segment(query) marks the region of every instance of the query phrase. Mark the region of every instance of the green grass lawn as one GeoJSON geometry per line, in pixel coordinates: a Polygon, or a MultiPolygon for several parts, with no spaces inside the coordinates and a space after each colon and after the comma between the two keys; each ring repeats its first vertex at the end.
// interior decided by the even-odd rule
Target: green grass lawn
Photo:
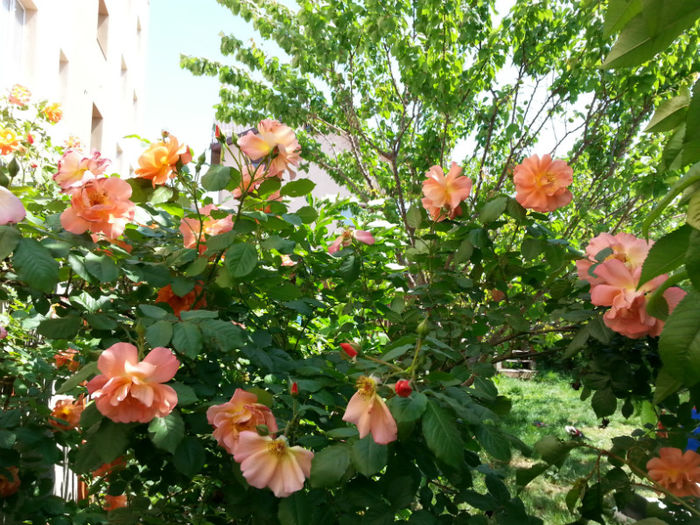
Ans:
{"type": "MultiPolygon", "coordinates": [[[[571,388],[571,380],[552,372],[542,372],[533,379],[525,380],[496,376],[496,383],[500,393],[513,400],[513,409],[504,420],[505,428],[531,446],[548,434],[563,439],[570,439],[564,427],[571,424],[583,432],[589,444],[610,449],[612,437],[629,434],[640,425],[638,416],[634,415],[626,420],[618,412],[609,418],[610,422],[606,429],[599,428],[600,422],[590,405],[590,398],[585,401],[580,401],[580,392],[571,388]],[[534,422],[542,422],[545,426],[536,426],[534,422]]],[[[539,517],[548,525],[564,525],[575,520],[566,507],[565,497],[575,479],[588,475],[595,466],[596,455],[593,450],[575,449],[559,471],[553,466],[543,475],[531,482],[520,494],[530,513],[539,517]]],[[[513,468],[526,467],[534,464],[534,460],[516,454],[511,464],[513,468]]]]}

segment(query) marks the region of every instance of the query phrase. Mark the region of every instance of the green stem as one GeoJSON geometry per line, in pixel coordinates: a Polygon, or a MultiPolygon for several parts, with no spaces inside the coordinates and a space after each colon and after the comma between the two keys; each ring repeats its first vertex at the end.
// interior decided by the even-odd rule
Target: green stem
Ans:
{"type": "Polygon", "coordinates": [[[419,337],[416,345],[411,365],[410,365],[409,369],[411,372],[411,383],[415,384],[416,369],[420,351],[422,344],[422,337],[419,337]]]}

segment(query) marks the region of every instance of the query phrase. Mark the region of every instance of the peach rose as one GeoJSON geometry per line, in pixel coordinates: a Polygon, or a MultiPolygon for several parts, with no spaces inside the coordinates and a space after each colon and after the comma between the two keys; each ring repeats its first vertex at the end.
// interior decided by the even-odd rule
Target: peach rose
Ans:
{"type": "Polygon", "coordinates": [[[17,150],[20,146],[20,141],[19,137],[15,131],[7,127],[0,125],[0,155],[7,155],[17,150]]]}
{"type": "Polygon", "coordinates": [[[257,161],[266,157],[272,155],[269,166],[269,174],[281,178],[284,171],[288,169],[293,179],[295,175],[293,167],[299,165],[301,148],[292,129],[276,120],[267,119],[259,122],[257,135],[252,130],[238,140],[238,145],[242,152],[253,161],[257,161]]]}
{"type": "Polygon", "coordinates": [[[563,160],[552,160],[551,156],[547,154],[541,158],[537,155],[531,156],[515,167],[513,179],[516,187],[516,200],[524,207],[540,212],[550,212],[567,205],[572,199],[572,194],[567,188],[573,181],[573,170],[563,160]]]}
{"type": "Polygon", "coordinates": [[[77,234],[81,234],[89,230],[94,233],[101,233],[109,240],[113,240],[122,235],[128,222],[133,219],[135,212],[135,204],[129,200],[132,192],[131,186],[126,182],[117,178],[102,178],[88,181],[81,187],[74,189],[71,193],[71,207],[64,211],[61,216],[61,224],[67,231],[77,234]]]}
{"type": "Polygon", "coordinates": [[[606,256],[605,261],[614,258],[623,262],[629,269],[633,271],[641,267],[653,243],[626,233],[620,233],[614,236],[608,233],[602,233],[590,240],[585,250],[587,258],[576,260],[577,271],[579,278],[587,281],[592,285],[602,283],[601,279],[591,273],[590,267],[598,263],[596,256],[604,250],[609,249],[613,252],[606,256]]]}
{"type": "Polygon", "coordinates": [[[248,194],[256,190],[265,179],[265,168],[262,164],[255,167],[246,164],[242,169],[241,174],[241,181],[238,187],[233,190],[232,194],[234,198],[240,199],[244,194],[248,194]]]}
{"type": "Polygon", "coordinates": [[[210,424],[215,427],[213,434],[217,442],[231,454],[235,454],[240,433],[247,430],[254,431],[258,425],[266,425],[271,433],[275,433],[278,429],[274,416],[268,407],[257,402],[257,396],[238,387],[228,402],[210,407],[207,411],[207,418],[210,424]]]}
{"type": "Polygon", "coordinates": [[[171,306],[175,315],[179,318],[182,311],[188,311],[194,308],[194,309],[206,307],[206,301],[203,296],[199,301],[195,307],[194,303],[196,299],[200,294],[202,289],[200,286],[196,286],[189,292],[183,296],[176,295],[172,289],[171,285],[167,285],[166,287],[160,289],[156,299],[156,303],[165,303],[171,306]]]}
{"type": "Polygon", "coordinates": [[[275,439],[270,436],[261,436],[252,431],[243,431],[240,436],[234,459],[240,463],[241,472],[251,486],[262,489],[268,486],[277,498],[283,498],[303,488],[304,482],[310,474],[313,452],[298,446],[290,447],[287,442],[286,437],[282,436],[275,439]]]}
{"type": "Polygon", "coordinates": [[[436,165],[431,167],[426,173],[426,178],[423,182],[423,196],[422,203],[424,207],[434,221],[441,221],[448,217],[452,219],[461,214],[460,203],[468,197],[472,187],[472,180],[462,175],[462,168],[454,162],[446,176],[441,167],[436,165]]]}
{"type": "Polygon", "coordinates": [[[228,232],[233,229],[233,217],[229,215],[221,219],[215,219],[211,217],[211,212],[219,209],[213,204],[204,207],[200,209],[200,215],[208,217],[201,224],[199,218],[182,218],[179,229],[183,236],[183,243],[185,248],[194,248],[197,244],[198,238],[200,241],[200,252],[205,251],[204,237],[200,238],[200,232],[209,236],[213,236],[228,232]]]}
{"type": "Polygon", "coordinates": [[[64,154],[58,164],[58,171],[54,174],[53,178],[60,187],[64,191],[80,186],[87,180],[93,179],[105,173],[109,160],[101,157],[100,152],[94,152],[92,157],[86,157],[80,152],[76,150],[68,150],[64,154]]]}
{"type": "Polygon", "coordinates": [[[56,428],[62,430],[70,430],[79,427],[81,414],[85,407],[85,400],[81,395],[77,400],[69,399],[62,399],[57,401],[51,413],[53,419],[49,419],[49,423],[56,428]]]}
{"type": "Polygon", "coordinates": [[[377,380],[372,377],[361,376],[357,382],[358,391],[353,395],[348,404],[342,420],[353,423],[357,426],[360,439],[371,433],[373,440],[379,444],[386,444],[397,440],[397,425],[391,413],[383,400],[376,392],[377,380]]]}
{"type": "Polygon", "coordinates": [[[53,103],[44,107],[42,110],[43,115],[52,123],[58,123],[61,119],[63,115],[63,111],[61,107],[60,103],[53,103]]]}
{"type": "Polygon", "coordinates": [[[684,452],[677,448],[666,447],[659,449],[659,456],[648,461],[646,467],[650,478],[676,496],[681,497],[692,496],[698,498],[700,495],[700,455],[690,449],[684,452]]]}
{"type": "Polygon", "coordinates": [[[102,373],[91,380],[87,386],[88,391],[95,399],[98,410],[106,417],[117,423],[139,422],[146,423],[157,417],[164,417],[171,413],[178,401],[177,394],[173,388],[162,384],[174,378],[180,363],[170,349],[159,347],[153,349],[143,360],[139,362],[137,348],[129,343],[117,343],[102,352],[98,360],[98,368],[102,373]]]}
{"type": "Polygon", "coordinates": [[[134,171],[138,177],[151,180],[153,186],[165,184],[169,178],[174,177],[177,163],[180,157],[181,149],[177,139],[173,135],[169,135],[160,141],[150,144],[138,160],[140,167],[134,171]]]}
{"type": "Polygon", "coordinates": [[[62,351],[57,352],[54,356],[54,359],[56,368],[60,368],[66,366],[69,371],[75,371],[80,367],[80,363],[74,359],[78,354],[78,350],[70,348],[69,349],[62,351]]]}

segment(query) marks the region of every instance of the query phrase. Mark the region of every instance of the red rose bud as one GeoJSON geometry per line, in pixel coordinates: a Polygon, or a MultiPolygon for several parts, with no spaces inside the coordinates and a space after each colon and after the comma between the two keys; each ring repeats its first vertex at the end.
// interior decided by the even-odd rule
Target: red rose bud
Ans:
{"type": "Polygon", "coordinates": [[[30,145],[34,143],[34,138],[31,134],[27,134],[27,141],[30,145]]]}
{"type": "Polygon", "coordinates": [[[409,397],[412,392],[412,389],[408,380],[398,380],[395,385],[395,390],[397,394],[401,397],[409,397]]]}
{"type": "Polygon", "coordinates": [[[291,386],[290,391],[291,395],[294,396],[298,395],[299,391],[298,387],[297,382],[293,382],[291,386]]]}
{"type": "Polygon", "coordinates": [[[181,154],[180,154],[179,158],[182,165],[185,165],[192,161],[192,149],[188,146],[187,145],[185,152],[181,154]]]}
{"type": "Polygon", "coordinates": [[[356,345],[349,343],[341,343],[340,345],[343,350],[350,358],[354,358],[357,356],[358,352],[356,348],[356,345]]]}
{"type": "Polygon", "coordinates": [[[224,142],[225,140],[225,138],[218,125],[216,125],[215,128],[215,138],[220,142],[224,142]]]}

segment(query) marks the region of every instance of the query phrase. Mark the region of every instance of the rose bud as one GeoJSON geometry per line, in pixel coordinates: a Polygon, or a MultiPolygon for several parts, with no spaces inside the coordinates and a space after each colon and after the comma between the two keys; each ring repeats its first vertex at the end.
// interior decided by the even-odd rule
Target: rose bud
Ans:
{"type": "Polygon", "coordinates": [[[397,394],[401,397],[409,397],[412,392],[412,389],[408,380],[398,380],[395,385],[395,390],[397,394]]]}
{"type": "Polygon", "coordinates": [[[350,358],[354,358],[356,357],[358,353],[357,349],[357,345],[356,345],[352,343],[341,343],[340,345],[342,349],[350,358]]]}

